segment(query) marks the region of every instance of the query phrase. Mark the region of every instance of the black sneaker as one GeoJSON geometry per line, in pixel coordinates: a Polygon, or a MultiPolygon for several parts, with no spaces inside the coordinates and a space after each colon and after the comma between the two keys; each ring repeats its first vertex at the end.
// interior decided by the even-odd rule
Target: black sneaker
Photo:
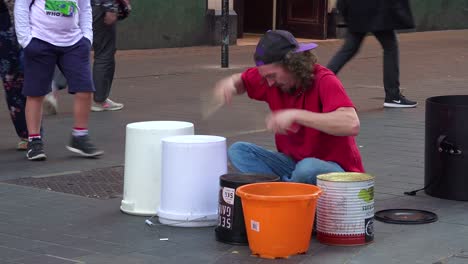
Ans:
{"type": "Polygon", "coordinates": [[[412,108],[416,107],[418,103],[414,101],[412,101],[406,98],[405,96],[401,95],[396,99],[390,99],[386,98],[384,103],[384,107],[393,108],[412,108]]]}
{"type": "Polygon", "coordinates": [[[42,161],[46,159],[47,158],[43,149],[43,144],[42,139],[37,139],[37,138],[30,141],[28,142],[27,149],[26,157],[30,160],[35,161],[42,161]]]}
{"type": "Polygon", "coordinates": [[[71,151],[86,157],[94,157],[102,155],[104,152],[101,150],[99,150],[91,143],[88,135],[84,136],[72,136],[70,142],[70,143],[66,148],[71,151]]]}

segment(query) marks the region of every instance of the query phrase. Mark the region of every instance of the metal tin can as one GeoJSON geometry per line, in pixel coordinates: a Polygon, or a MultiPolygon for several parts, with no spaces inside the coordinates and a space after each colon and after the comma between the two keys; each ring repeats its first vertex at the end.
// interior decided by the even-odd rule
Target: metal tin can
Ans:
{"type": "Polygon", "coordinates": [[[362,173],[346,173],[332,173],[319,175],[317,178],[317,186],[323,190],[323,195],[319,198],[317,206],[317,238],[319,242],[332,245],[362,245],[372,242],[374,238],[373,226],[374,216],[374,177],[370,175],[362,173]]]}

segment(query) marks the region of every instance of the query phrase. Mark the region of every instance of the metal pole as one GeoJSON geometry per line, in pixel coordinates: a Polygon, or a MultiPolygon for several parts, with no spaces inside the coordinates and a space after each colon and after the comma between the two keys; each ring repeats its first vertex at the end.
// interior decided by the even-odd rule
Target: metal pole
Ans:
{"type": "Polygon", "coordinates": [[[273,9],[272,13],[273,11],[272,15],[273,13],[272,29],[275,30],[276,30],[276,21],[277,11],[276,13],[277,7],[277,0],[273,0],[273,9]]]}
{"type": "Polygon", "coordinates": [[[228,68],[229,66],[229,0],[222,0],[222,27],[221,25],[222,33],[222,39],[221,58],[221,64],[222,68],[228,68]]]}

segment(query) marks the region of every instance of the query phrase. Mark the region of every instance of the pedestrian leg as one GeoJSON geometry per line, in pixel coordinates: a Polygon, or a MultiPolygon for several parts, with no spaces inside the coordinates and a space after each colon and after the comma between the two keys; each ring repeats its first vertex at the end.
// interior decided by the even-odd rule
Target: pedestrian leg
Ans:
{"type": "Polygon", "coordinates": [[[327,66],[330,70],[337,74],[346,63],[357,53],[366,34],[367,33],[358,33],[348,32],[345,39],[345,42],[338,52],[332,58],[327,66]]]}

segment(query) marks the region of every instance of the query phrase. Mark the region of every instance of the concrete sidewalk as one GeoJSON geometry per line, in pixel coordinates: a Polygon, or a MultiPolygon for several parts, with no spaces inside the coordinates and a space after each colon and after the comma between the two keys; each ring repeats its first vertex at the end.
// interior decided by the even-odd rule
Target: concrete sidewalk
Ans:
{"type": "MultiPolygon", "coordinates": [[[[126,104],[122,111],[91,114],[91,137],[107,152],[101,159],[93,160],[77,158],[65,150],[72,122],[71,95],[61,94],[59,115],[45,117],[46,149],[49,159],[45,162],[27,162],[23,153],[14,150],[17,141],[4,102],[0,102],[0,138],[0,209],[0,263],[270,263],[468,263],[468,203],[434,198],[421,192],[416,196],[405,196],[402,192],[420,188],[424,185],[424,129],[425,99],[432,96],[451,94],[467,94],[468,50],[468,30],[400,34],[401,82],[404,95],[421,103],[416,109],[383,109],[382,64],[382,51],[377,41],[371,37],[367,39],[358,55],[339,73],[348,93],[358,107],[362,131],[357,138],[367,171],[376,177],[375,190],[375,210],[395,208],[414,208],[432,211],[438,214],[439,221],[431,224],[410,226],[375,223],[375,242],[366,246],[352,247],[323,246],[313,237],[309,253],[284,260],[268,261],[251,256],[248,247],[226,245],[215,241],[213,228],[177,228],[158,225],[151,229],[143,223],[146,218],[126,215],[119,211],[121,196],[117,195],[96,199],[72,194],[63,187],[61,192],[50,191],[37,183],[35,188],[4,182],[17,179],[44,179],[64,175],[72,177],[92,171],[110,171],[121,176],[124,159],[125,125],[132,122],[152,120],[180,120],[194,122],[196,134],[213,134],[227,137],[229,143],[240,140],[249,141],[274,149],[273,135],[263,131],[266,105],[254,102],[244,97],[235,99],[230,107],[222,109],[209,119],[203,120],[200,110],[206,94],[220,77],[245,69],[252,64],[253,46],[231,47],[231,69],[220,69],[220,47],[200,47],[118,52],[118,68],[111,98],[126,104]],[[169,238],[165,242],[158,238],[169,238]]],[[[318,47],[319,62],[325,65],[340,45],[341,41],[326,41],[318,47]]]]}

